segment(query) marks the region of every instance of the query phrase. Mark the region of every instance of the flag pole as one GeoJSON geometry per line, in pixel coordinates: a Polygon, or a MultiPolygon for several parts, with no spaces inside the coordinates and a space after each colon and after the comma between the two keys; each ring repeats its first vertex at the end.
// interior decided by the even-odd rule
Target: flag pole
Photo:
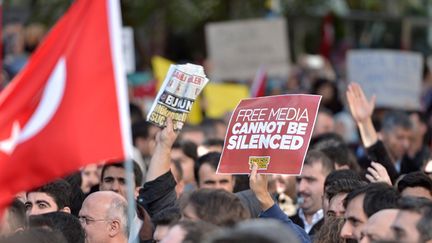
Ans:
{"type": "MultiPolygon", "coordinates": [[[[127,190],[128,212],[128,220],[129,232],[132,227],[133,227],[133,223],[136,216],[136,205],[134,193],[135,189],[133,185],[135,184],[134,181],[133,174],[134,176],[133,167],[133,163],[132,159],[129,158],[125,160],[126,180],[127,186],[127,190]]],[[[136,237],[135,239],[135,235],[131,235],[129,234],[129,243],[138,243],[136,237]]],[[[141,185],[137,185],[135,186],[139,186],[141,185]]]]}

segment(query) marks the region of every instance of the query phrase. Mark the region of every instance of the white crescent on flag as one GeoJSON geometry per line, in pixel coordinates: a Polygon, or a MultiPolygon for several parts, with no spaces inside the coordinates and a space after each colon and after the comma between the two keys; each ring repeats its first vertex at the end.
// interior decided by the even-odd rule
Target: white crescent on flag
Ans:
{"type": "Polygon", "coordinates": [[[60,104],[63,96],[66,84],[66,63],[65,58],[60,58],[49,78],[38,106],[33,114],[25,125],[21,131],[20,124],[16,120],[13,125],[10,138],[0,141],[0,151],[1,151],[7,154],[11,154],[16,146],[18,144],[27,140],[32,137],[44,128],[52,118],[60,104]]]}

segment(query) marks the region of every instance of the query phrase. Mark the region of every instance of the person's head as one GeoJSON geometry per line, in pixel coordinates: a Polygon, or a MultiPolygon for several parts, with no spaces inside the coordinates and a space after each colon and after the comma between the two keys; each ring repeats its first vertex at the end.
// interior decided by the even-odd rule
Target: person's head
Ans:
{"type": "Polygon", "coordinates": [[[197,145],[199,146],[200,145],[204,142],[206,135],[205,137],[204,130],[200,127],[202,126],[198,126],[187,124],[185,124],[182,129],[180,134],[179,135],[180,139],[186,141],[191,141],[197,145]]]}
{"type": "Polygon", "coordinates": [[[329,147],[319,150],[326,154],[329,159],[334,163],[335,167],[336,170],[349,169],[357,172],[361,171],[355,156],[347,145],[341,145],[339,146],[329,147]]]}
{"type": "Polygon", "coordinates": [[[432,203],[430,200],[423,198],[406,197],[402,197],[399,202],[399,211],[394,221],[391,226],[395,234],[396,239],[400,242],[404,243],[413,242],[418,243],[431,242],[432,238],[432,203]]]}
{"type": "Polygon", "coordinates": [[[183,179],[186,184],[191,184],[189,183],[195,184],[195,180],[194,169],[195,162],[198,157],[197,152],[197,145],[190,141],[183,141],[177,140],[173,145],[171,151],[171,159],[179,162],[182,168],[183,174],[183,179]]]}
{"type": "Polygon", "coordinates": [[[86,166],[81,169],[81,176],[82,180],[81,185],[81,189],[85,194],[89,193],[92,187],[99,184],[100,182],[100,171],[101,173],[99,166],[95,164],[91,164],[86,166]]]}
{"type": "Polygon", "coordinates": [[[17,199],[15,199],[5,211],[3,215],[0,219],[0,237],[3,236],[7,236],[15,233],[26,228],[27,222],[26,211],[24,203],[17,199]]]}
{"type": "Polygon", "coordinates": [[[190,243],[200,243],[204,241],[207,237],[210,234],[214,231],[218,229],[218,227],[210,223],[203,221],[182,220],[170,226],[170,228],[166,235],[162,240],[161,243],[181,243],[185,242],[190,243]]]}
{"type": "Polygon", "coordinates": [[[335,123],[332,112],[322,107],[321,107],[318,112],[313,134],[312,136],[315,137],[322,134],[332,132],[334,131],[335,123]]]}
{"type": "Polygon", "coordinates": [[[361,233],[369,217],[380,210],[396,208],[398,198],[398,193],[390,186],[384,183],[372,183],[364,187],[361,187],[349,193],[346,197],[344,204],[346,209],[344,217],[345,217],[345,222],[341,232],[341,236],[346,239],[356,239],[358,242],[361,238],[361,233]]]}
{"type": "Polygon", "coordinates": [[[419,197],[423,197],[432,200],[432,179],[423,173],[421,172],[413,172],[405,175],[399,180],[397,184],[397,188],[402,197],[406,196],[419,197]]]}
{"type": "MultiPolygon", "coordinates": [[[[357,188],[367,185],[367,183],[358,179],[354,179],[355,177],[350,178],[342,178],[337,180],[333,180],[331,183],[324,186],[323,206],[324,212],[325,217],[330,216],[343,217],[345,212],[344,202],[346,195],[357,188]]],[[[334,173],[339,171],[333,171],[328,177],[334,173]]]]}
{"type": "Polygon", "coordinates": [[[303,211],[305,215],[312,215],[322,208],[322,198],[324,191],[324,183],[326,176],[335,169],[333,164],[324,153],[314,150],[310,150],[306,156],[301,175],[297,177],[297,192],[302,201],[299,206],[303,211]]]}
{"type": "Polygon", "coordinates": [[[330,216],[326,218],[325,222],[321,227],[320,229],[314,237],[314,243],[326,243],[330,242],[337,243],[344,243],[347,241],[340,236],[340,232],[344,223],[344,219],[340,217],[330,216]]]}
{"type": "MultiPolygon", "coordinates": [[[[127,198],[126,172],[125,166],[123,162],[119,162],[117,163],[107,164],[102,168],[101,177],[101,181],[99,187],[99,191],[112,191],[120,194],[125,198],[127,198]]],[[[143,174],[140,168],[136,162],[133,162],[133,181],[134,183],[133,188],[135,188],[135,197],[137,197],[139,188],[142,184],[143,178],[143,174]]]]}
{"type": "Polygon", "coordinates": [[[231,226],[240,221],[250,218],[250,213],[243,205],[239,198],[233,194],[222,189],[199,189],[199,190],[192,192],[189,197],[182,206],[182,217],[186,219],[195,220],[201,220],[221,226],[231,226]]]}
{"type": "Polygon", "coordinates": [[[201,122],[200,126],[204,132],[206,136],[206,138],[215,139],[219,139],[224,140],[227,128],[227,125],[223,119],[206,118],[201,122]]]}
{"type": "Polygon", "coordinates": [[[224,141],[223,139],[215,138],[208,138],[210,139],[206,139],[203,144],[199,146],[197,150],[198,152],[198,156],[202,156],[208,153],[213,152],[217,152],[221,153],[223,149],[224,141]]]}
{"type": "Polygon", "coordinates": [[[407,151],[409,147],[411,142],[412,132],[412,125],[411,121],[409,117],[406,113],[398,111],[392,111],[385,114],[382,121],[381,132],[382,139],[387,148],[391,156],[396,160],[400,160],[407,151]]]}
{"type": "Polygon", "coordinates": [[[57,211],[61,211],[65,212],[70,213],[70,207],[71,188],[68,182],[64,180],[60,179],[50,183],[46,184],[27,193],[27,200],[25,204],[27,215],[34,215],[57,211]]]}
{"type": "Polygon", "coordinates": [[[133,123],[132,128],[132,133],[133,145],[140,151],[141,155],[145,158],[150,158],[153,153],[156,144],[155,140],[158,129],[157,127],[148,122],[144,120],[138,120],[133,123]]]}
{"type": "Polygon", "coordinates": [[[171,160],[170,169],[173,176],[176,182],[175,190],[178,198],[179,197],[182,195],[185,185],[183,169],[179,161],[177,160],[171,160]]]}
{"type": "Polygon", "coordinates": [[[40,215],[34,215],[29,217],[29,228],[40,227],[47,227],[53,230],[57,230],[57,231],[61,232],[66,239],[68,243],[85,243],[85,234],[84,230],[79,221],[76,217],[70,214],[62,212],[53,212],[40,215]]]}
{"type": "Polygon", "coordinates": [[[199,188],[223,189],[229,192],[233,192],[235,184],[235,180],[233,175],[221,174],[216,174],[216,170],[220,159],[221,154],[216,152],[212,152],[200,157],[195,165],[195,175],[197,183],[199,188]]]}
{"type": "Polygon", "coordinates": [[[86,235],[86,243],[113,242],[127,242],[129,229],[128,230],[127,213],[127,200],[117,193],[110,191],[100,191],[91,194],[86,198],[79,214],[79,219],[83,228],[84,228],[86,235]]]}
{"type": "Polygon", "coordinates": [[[68,243],[64,236],[63,236],[61,232],[44,227],[38,227],[34,228],[30,228],[23,231],[17,232],[17,233],[3,239],[0,239],[0,243],[30,243],[28,242],[35,243],[68,243]]]}
{"type": "Polygon", "coordinates": [[[399,211],[398,209],[383,209],[370,216],[368,220],[361,233],[361,238],[360,243],[367,243],[379,241],[390,241],[395,240],[394,233],[391,228],[391,224],[395,219],[399,211]]]}
{"type": "Polygon", "coordinates": [[[227,228],[212,235],[206,243],[286,243],[284,242],[296,243],[300,242],[299,240],[293,232],[279,221],[272,219],[254,219],[248,220],[238,223],[234,228],[227,228]]]}
{"type": "Polygon", "coordinates": [[[174,207],[175,208],[169,208],[161,211],[153,216],[152,220],[155,230],[154,229],[153,239],[156,243],[161,241],[167,234],[171,225],[176,223],[180,220],[181,216],[181,212],[178,208],[174,207]]]}

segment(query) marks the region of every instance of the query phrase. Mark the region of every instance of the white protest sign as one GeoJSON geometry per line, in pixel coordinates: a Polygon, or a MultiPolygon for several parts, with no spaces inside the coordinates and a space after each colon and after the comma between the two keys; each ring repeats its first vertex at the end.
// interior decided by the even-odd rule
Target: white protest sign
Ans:
{"type": "Polygon", "coordinates": [[[347,64],[348,78],[349,82],[358,82],[362,87],[367,97],[371,97],[374,93],[377,97],[376,106],[384,108],[394,108],[401,109],[416,110],[420,108],[420,99],[423,65],[423,58],[421,54],[413,52],[390,50],[353,50],[348,52],[347,64]]]}
{"type": "Polygon", "coordinates": [[[270,76],[276,76],[283,77],[288,75],[289,67],[289,54],[287,30],[286,21],[282,18],[276,18],[274,19],[260,19],[211,23],[206,26],[206,41],[208,53],[211,61],[213,69],[210,74],[211,79],[216,81],[227,80],[249,80],[253,78],[259,67],[264,67],[270,76]]]}
{"type": "Polygon", "coordinates": [[[132,27],[123,27],[122,30],[122,47],[123,57],[124,61],[123,62],[125,66],[125,72],[127,73],[131,73],[135,72],[135,53],[134,42],[133,31],[132,27]]]}

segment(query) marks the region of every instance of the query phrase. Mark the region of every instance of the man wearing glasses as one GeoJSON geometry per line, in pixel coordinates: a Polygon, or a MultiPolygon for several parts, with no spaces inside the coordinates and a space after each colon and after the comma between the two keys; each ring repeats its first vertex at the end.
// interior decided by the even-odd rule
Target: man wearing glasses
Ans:
{"type": "Polygon", "coordinates": [[[111,191],[100,191],[91,194],[86,198],[79,213],[79,219],[86,233],[86,243],[93,243],[102,242],[109,243],[128,243],[127,210],[127,202],[123,197],[116,193],[111,191]]]}

